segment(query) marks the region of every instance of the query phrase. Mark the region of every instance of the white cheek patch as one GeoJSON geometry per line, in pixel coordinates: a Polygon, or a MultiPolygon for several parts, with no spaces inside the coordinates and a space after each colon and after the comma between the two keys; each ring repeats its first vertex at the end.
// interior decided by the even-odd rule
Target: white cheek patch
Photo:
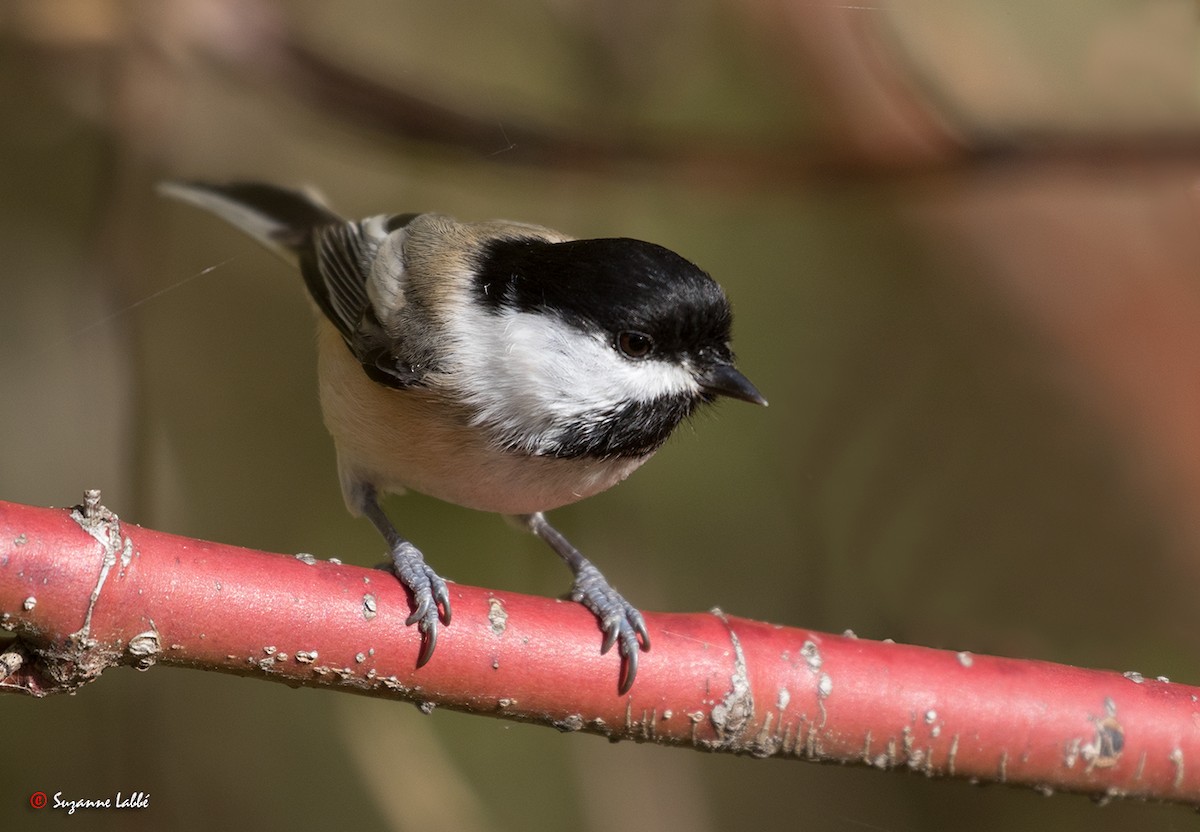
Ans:
{"type": "Polygon", "coordinates": [[[566,430],[601,419],[623,404],[650,402],[665,396],[694,395],[700,387],[687,367],[654,359],[630,360],[618,353],[602,334],[587,334],[551,315],[505,310],[495,315],[473,309],[458,317],[456,355],[459,365],[449,381],[477,414],[475,421],[496,431],[503,439],[535,452],[549,450],[566,430]]]}

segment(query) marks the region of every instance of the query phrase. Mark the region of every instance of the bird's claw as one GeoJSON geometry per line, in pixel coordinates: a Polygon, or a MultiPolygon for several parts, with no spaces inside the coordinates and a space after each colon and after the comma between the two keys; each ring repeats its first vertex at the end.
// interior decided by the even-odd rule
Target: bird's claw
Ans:
{"type": "Polygon", "coordinates": [[[637,675],[639,650],[650,650],[650,639],[642,614],[618,593],[595,567],[588,563],[577,574],[571,596],[572,600],[581,603],[596,616],[604,635],[600,653],[607,654],[615,644],[622,659],[622,672],[617,692],[623,695],[631,689],[637,675]]]}
{"type": "Polygon", "coordinates": [[[419,550],[409,542],[403,542],[392,553],[392,570],[401,583],[412,592],[415,609],[406,620],[406,625],[417,624],[423,638],[422,648],[417,661],[417,667],[423,667],[432,657],[437,641],[439,617],[448,626],[451,620],[451,604],[445,581],[426,564],[419,550]]]}

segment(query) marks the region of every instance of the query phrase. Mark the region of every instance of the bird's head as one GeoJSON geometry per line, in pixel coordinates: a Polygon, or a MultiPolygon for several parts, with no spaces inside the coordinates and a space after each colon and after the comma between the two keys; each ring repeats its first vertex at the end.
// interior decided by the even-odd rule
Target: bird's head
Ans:
{"type": "Polygon", "coordinates": [[[765,398],[735,366],[730,344],[732,315],[725,293],[711,277],[688,260],[661,246],[625,238],[552,241],[531,237],[496,238],[481,248],[474,269],[475,304],[482,310],[473,323],[470,350],[488,349],[488,357],[475,362],[465,383],[477,421],[488,428],[502,445],[536,454],[563,457],[641,456],[653,452],[696,407],[723,395],[765,405],[765,398]]]}

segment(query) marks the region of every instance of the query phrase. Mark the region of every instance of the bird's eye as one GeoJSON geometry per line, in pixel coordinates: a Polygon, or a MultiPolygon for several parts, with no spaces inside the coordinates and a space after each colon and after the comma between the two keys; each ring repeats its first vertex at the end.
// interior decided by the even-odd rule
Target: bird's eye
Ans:
{"type": "Polygon", "coordinates": [[[617,341],[617,346],[621,353],[632,359],[639,359],[647,356],[653,351],[654,341],[650,336],[640,332],[632,331],[623,331],[618,334],[617,341]]]}

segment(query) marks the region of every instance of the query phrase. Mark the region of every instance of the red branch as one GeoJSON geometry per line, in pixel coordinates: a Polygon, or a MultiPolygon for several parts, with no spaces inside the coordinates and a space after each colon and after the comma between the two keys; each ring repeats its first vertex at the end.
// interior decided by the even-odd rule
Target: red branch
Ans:
{"type": "Polygon", "coordinates": [[[451,584],[454,624],[441,632],[433,661],[417,670],[418,633],[404,624],[411,602],[397,581],[380,571],[205,542],[118,523],[92,492],[88,505],[68,511],[0,502],[0,626],[17,636],[0,658],[0,690],[41,695],[78,689],[112,665],[180,665],[406,700],[626,739],[690,746],[704,750],[849,763],[1108,796],[1129,796],[1200,804],[1200,688],[1116,673],[907,646],[770,625],[723,614],[646,614],[654,648],[643,656],[637,681],[629,695],[617,695],[618,657],[599,654],[600,633],[592,616],[578,604],[451,584]]]}

